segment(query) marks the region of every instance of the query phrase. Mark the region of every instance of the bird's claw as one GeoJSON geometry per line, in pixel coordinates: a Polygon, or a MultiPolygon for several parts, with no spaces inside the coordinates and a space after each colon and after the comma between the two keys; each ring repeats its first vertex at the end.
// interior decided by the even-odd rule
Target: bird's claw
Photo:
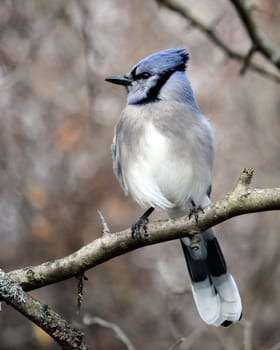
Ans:
{"type": "Polygon", "coordinates": [[[132,225],[131,230],[131,234],[132,238],[135,238],[139,240],[142,238],[142,234],[140,233],[144,232],[144,236],[146,236],[148,235],[147,230],[147,225],[149,221],[148,217],[144,216],[143,216],[139,218],[139,219],[136,223],[132,225]]]}
{"type": "Polygon", "coordinates": [[[195,218],[196,223],[198,223],[198,219],[199,213],[200,212],[204,213],[204,211],[202,207],[200,206],[196,206],[195,202],[193,201],[191,201],[192,207],[189,212],[189,218],[190,220],[193,215],[195,218]]]}
{"type": "Polygon", "coordinates": [[[148,235],[147,229],[147,225],[149,221],[149,217],[154,210],[154,207],[149,207],[145,212],[131,228],[131,234],[132,238],[140,239],[142,238],[141,233],[141,231],[144,232],[144,236],[147,237],[148,235]]]}

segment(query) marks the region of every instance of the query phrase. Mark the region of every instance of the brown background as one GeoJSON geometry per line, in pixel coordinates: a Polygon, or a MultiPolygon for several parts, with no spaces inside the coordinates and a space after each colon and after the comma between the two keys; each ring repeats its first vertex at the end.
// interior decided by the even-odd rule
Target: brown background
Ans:
{"type": "MultiPolygon", "coordinates": [[[[186,47],[192,56],[187,70],[201,109],[210,119],[216,131],[218,147],[213,187],[213,199],[220,198],[232,189],[243,167],[255,167],[253,186],[270,187],[279,186],[279,124],[280,99],[279,84],[250,71],[244,76],[239,76],[240,64],[230,60],[203,35],[177,15],[151,1],[107,0],[77,1],[68,0],[52,1],[34,0],[0,2],[0,266],[7,271],[64,256],[101,235],[101,226],[96,209],[103,213],[112,231],[128,228],[143,211],[131,199],[125,198],[112,172],[110,148],[114,125],[126,100],[125,90],[104,82],[104,76],[113,73],[124,73],[141,58],[160,49],[179,46],[186,47]]],[[[227,329],[208,327],[198,317],[190,292],[184,260],[177,242],[148,247],[114,259],[88,272],[84,299],[80,315],[76,314],[76,283],[74,279],[34,291],[32,295],[51,306],[65,318],[79,326],[84,314],[101,317],[120,326],[137,349],[158,350],[166,349],[180,337],[187,338],[177,349],[244,349],[244,342],[256,349],[269,349],[280,341],[279,326],[280,318],[279,215],[274,212],[248,215],[230,220],[217,228],[228,262],[241,290],[244,307],[244,322],[227,329]]],[[[249,41],[232,6],[227,1],[190,0],[182,2],[208,23],[217,23],[217,30],[230,45],[246,52],[249,47],[249,41]]],[[[19,314],[3,304],[0,314],[0,348],[5,350],[16,349],[59,349],[53,342],[19,314]]],[[[267,0],[260,2],[255,16],[260,26],[274,42],[280,46],[279,27],[280,2],[267,0]]],[[[86,329],[83,325],[91,349],[121,350],[126,348],[109,330],[95,326],[86,329]]],[[[258,55],[254,59],[264,62],[258,55]]],[[[157,213],[153,218],[164,217],[157,213]]]]}

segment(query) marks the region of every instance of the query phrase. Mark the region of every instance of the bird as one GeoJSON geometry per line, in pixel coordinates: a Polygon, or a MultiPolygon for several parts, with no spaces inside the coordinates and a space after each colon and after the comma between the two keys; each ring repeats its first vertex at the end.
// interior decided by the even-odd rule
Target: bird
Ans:
{"type": "MultiPolygon", "coordinates": [[[[130,194],[139,205],[148,209],[132,227],[132,237],[141,239],[141,226],[146,230],[149,216],[155,208],[165,211],[170,219],[194,214],[198,220],[198,212],[210,203],[211,186],[216,148],[216,142],[213,128],[198,106],[186,70],[190,55],[186,48],[169,48],[152,54],[142,59],[127,73],[106,76],[105,81],[126,87],[127,93],[127,103],[116,125],[111,149],[114,173],[126,195],[130,194]]],[[[242,313],[241,297],[235,280],[229,270],[216,235],[214,228],[210,228],[201,234],[200,242],[194,249],[188,236],[180,239],[190,278],[192,293],[199,314],[203,321],[209,325],[227,327],[241,319],[242,313]]]]}

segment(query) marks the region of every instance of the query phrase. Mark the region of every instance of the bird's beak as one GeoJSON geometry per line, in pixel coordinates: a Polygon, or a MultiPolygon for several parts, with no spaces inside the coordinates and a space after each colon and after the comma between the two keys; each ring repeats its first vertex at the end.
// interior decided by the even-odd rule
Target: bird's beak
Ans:
{"type": "Polygon", "coordinates": [[[127,75],[110,75],[105,78],[105,81],[115,84],[126,86],[127,86],[131,85],[132,81],[127,75]]]}

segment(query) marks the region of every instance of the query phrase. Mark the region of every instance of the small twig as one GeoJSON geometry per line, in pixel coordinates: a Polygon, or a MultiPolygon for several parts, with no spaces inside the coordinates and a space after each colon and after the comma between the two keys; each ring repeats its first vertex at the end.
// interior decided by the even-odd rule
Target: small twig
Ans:
{"type": "Polygon", "coordinates": [[[180,337],[182,338],[177,339],[174,343],[169,346],[167,350],[174,350],[180,345],[184,342],[185,342],[185,338],[184,337],[180,337]]]}
{"type": "Polygon", "coordinates": [[[232,190],[231,196],[239,196],[239,197],[247,194],[250,188],[251,183],[254,171],[254,169],[252,168],[245,168],[241,174],[239,178],[236,186],[233,191],[232,190]]]}
{"type": "Polygon", "coordinates": [[[197,339],[201,338],[202,335],[206,328],[206,324],[203,324],[199,327],[195,327],[195,328],[188,336],[184,338],[184,350],[188,350],[188,349],[192,348],[192,347],[194,343],[197,339]]]}
{"type": "Polygon", "coordinates": [[[240,75],[244,75],[249,67],[252,61],[251,60],[253,56],[253,55],[257,50],[255,46],[252,46],[250,50],[248,52],[244,60],[243,66],[241,67],[240,71],[240,75]]]}
{"type": "Polygon", "coordinates": [[[244,326],[244,350],[252,350],[252,322],[248,320],[245,320],[242,322],[244,326]]]}
{"type": "Polygon", "coordinates": [[[220,330],[222,329],[218,328],[214,328],[212,331],[219,343],[216,347],[223,350],[236,350],[236,345],[234,344],[233,343],[231,339],[224,337],[224,335],[220,330]]]}
{"type": "Polygon", "coordinates": [[[112,330],[117,339],[118,339],[126,346],[128,350],[135,350],[135,348],[131,342],[123,331],[117,324],[110,322],[98,317],[92,317],[88,315],[85,315],[83,319],[83,323],[87,326],[96,325],[112,330]]]}
{"type": "MultiPolygon", "coordinates": [[[[234,49],[227,44],[219,35],[216,31],[214,26],[206,23],[200,18],[196,16],[186,7],[173,0],[157,0],[158,3],[164,6],[177,13],[188,21],[194,27],[198,28],[202,32],[218,47],[230,58],[236,60],[240,62],[244,65],[248,54],[242,52],[234,49]]],[[[279,83],[280,83],[280,76],[267,68],[263,65],[256,62],[253,62],[250,58],[250,63],[248,60],[248,65],[246,68],[256,72],[269,78],[279,83]]]]}
{"type": "Polygon", "coordinates": [[[85,77],[87,93],[89,118],[92,115],[93,111],[92,103],[95,90],[95,82],[93,78],[94,76],[92,73],[91,63],[94,52],[92,33],[93,33],[92,28],[92,19],[89,12],[88,1],[84,1],[76,0],[76,4],[79,9],[81,17],[81,26],[80,30],[82,37],[83,51],[85,63],[85,77]]]}
{"type": "Polygon", "coordinates": [[[202,235],[201,231],[193,231],[190,237],[190,247],[194,252],[199,250],[199,249],[201,245],[202,235]]]}
{"type": "Polygon", "coordinates": [[[243,349],[246,350],[252,350],[252,322],[248,320],[242,320],[240,323],[240,325],[243,329],[243,349]]]}
{"type": "Polygon", "coordinates": [[[238,324],[243,330],[243,349],[246,350],[252,350],[252,322],[249,320],[242,319],[242,321],[238,324]]]}
{"type": "Polygon", "coordinates": [[[82,303],[83,299],[84,281],[86,281],[88,280],[86,276],[84,274],[80,274],[82,275],[77,276],[78,281],[77,286],[77,315],[80,311],[80,310],[82,303]]]}
{"type": "Polygon", "coordinates": [[[77,330],[47,305],[42,304],[23,291],[23,289],[19,286],[0,268],[0,298],[19,312],[37,325],[53,338],[57,343],[61,345],[63,349],[68,350],[78,349],[79,350],[88,350],[87,346],[84,341],[84,334],[78,330],[77,330]]]}
{"type": "Polygon", "coordinates": [[[248,6],[244,0],[229,0],[235,8],[255,48],[255,51],[258,51],[266,57],[276,68],[280,69],[280,51],[278,47],[270,42],[263,32],[262,32],[252,16],[252,8],[248,6]]]}
{"type": "Polygon", "coordinates": [[[103,235],[106,235],[111,233],[107,223],[102,213],[98,210],[97,211],[97,212],[101,220],[102,226],[103,224],[103,229],[102,231],[103,235]]]}

